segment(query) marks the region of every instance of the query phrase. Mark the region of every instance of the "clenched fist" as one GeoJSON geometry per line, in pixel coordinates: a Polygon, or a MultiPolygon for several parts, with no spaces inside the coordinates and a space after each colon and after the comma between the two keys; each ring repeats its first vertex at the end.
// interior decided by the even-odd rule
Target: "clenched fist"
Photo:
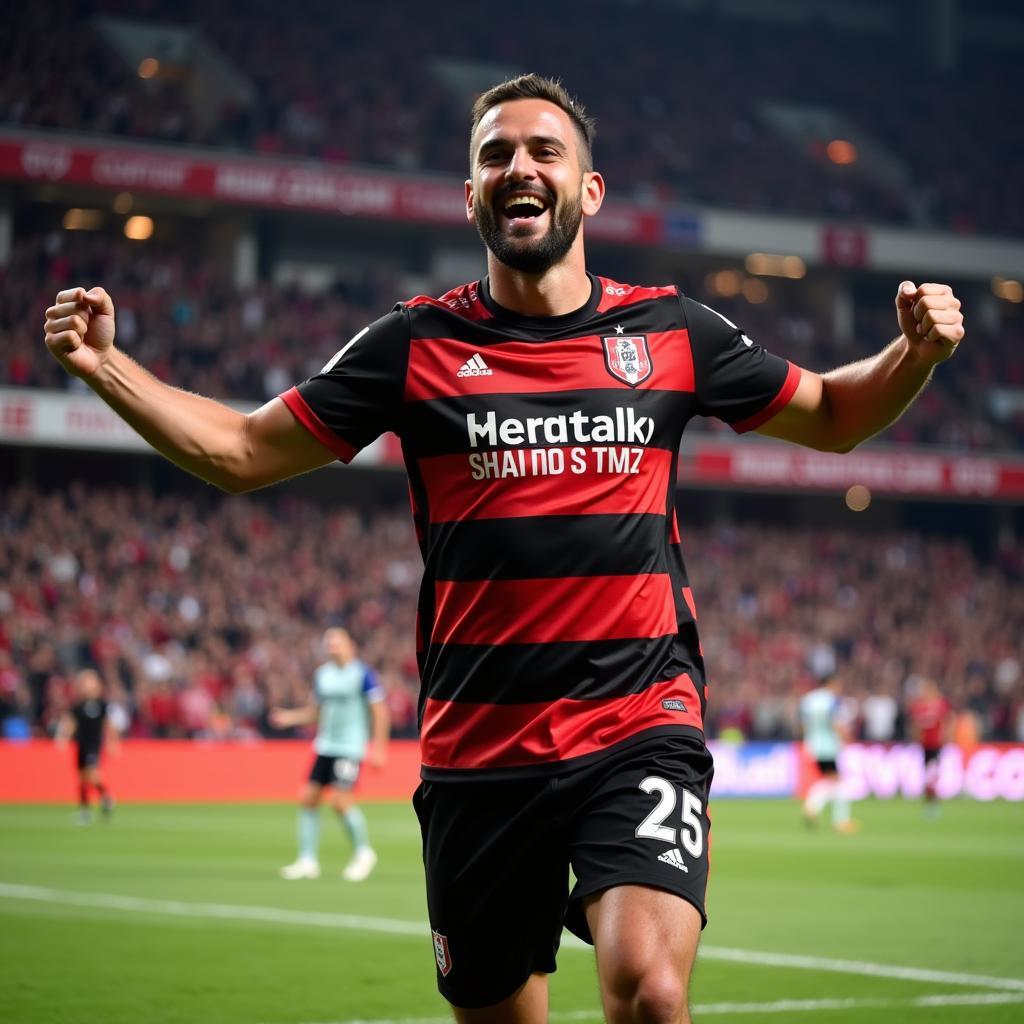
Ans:
{"type": "Polygon", "coordinates": [[[896,305],[900,329],[911,345],[921,356],[933,364],[941,362],[950,357],[964,336],[963,317],[961,311],[961,304],[948,285],[929,283],[918,286],[909,281],[904,281],[897,292],[896,305]]]}
{"type": "Polygon", "coordinates": [[[58,292],[55,304],[46,310],[45,339],[48,349],[71,375],[84,379],[93,375],[101,366],[111,350],[115,333],[114,307],[110,296],[99,286],[86,291],[82,286],[58,292]]]}

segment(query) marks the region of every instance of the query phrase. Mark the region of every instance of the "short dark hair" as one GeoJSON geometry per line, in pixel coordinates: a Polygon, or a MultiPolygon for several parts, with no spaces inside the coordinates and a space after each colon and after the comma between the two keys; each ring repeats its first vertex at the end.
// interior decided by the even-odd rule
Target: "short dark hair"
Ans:
{"type": "Polygon", "coordinates": [[[472,108],[470,137],[472,146],[472,138],[482,119],[491,108],[507,101],[523,99],[543,99],[558,107],[568,115],[577,132],[581,161],[586,171],[593,168],[592,144],[596,129],[595,121],[584,108],[564,87],[559,80],[531,73],[518,76],[495,85],[478,97],[472,108]]]}

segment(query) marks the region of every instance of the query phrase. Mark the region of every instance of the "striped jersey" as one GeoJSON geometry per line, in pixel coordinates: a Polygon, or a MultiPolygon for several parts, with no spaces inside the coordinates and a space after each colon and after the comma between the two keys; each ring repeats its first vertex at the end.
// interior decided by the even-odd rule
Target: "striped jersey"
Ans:
{"type": "Polygon", "coordinates": [[[566,316],[530,317],[502,308],[490,297],[487,278],[435,298],[415,297],[359,333],[315,376],[280,396],[298,420],[344,462],[387,430],[399,436],[409,478],[414,520],[425,566],[418,607],[417,652],[422,683],[419,710],[424,779],[542,774],[657,734],[701,734],[706,695],[704,670],[674,508],[678,447],[684,427],[693,415],[717,416],[740,432],[762,424],[790,401],[800,370],[752,342],[732,323],[672,287],[638,288],[594,276],[588,304],[566,316]]]}

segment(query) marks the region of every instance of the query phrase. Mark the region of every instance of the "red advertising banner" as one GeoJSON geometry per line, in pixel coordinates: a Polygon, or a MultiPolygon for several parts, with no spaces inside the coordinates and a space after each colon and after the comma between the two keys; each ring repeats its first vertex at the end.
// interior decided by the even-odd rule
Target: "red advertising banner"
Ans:
{"type": "MultiPolygon", "coordinates": [[[[105,755],[102,767],[118,802],[224,802],[289,801],[297,798],[313,756],[309,741],[218,742],[175,740],[131,740],[121,743],[118,753],[105,755]]],[[[797,796],[807,782],[804,750],[799,743],[736,743],[710,742],[717,766],[712,798],[797,796]]],[[[950,744],[943,749],[938,762],[937,785],[940,798],[966,797],[977,800],[1024,801],[1024,744],[985,744],[968,751],[950,744]]],[[[73,752],[43,739],[25,742],[0,742],[0,803],[75,803],[78,797],[73,752]]],[[[911,744],[853,744],[844,748],[839,761],[844,787],[851,799],[921,798],[925,774],[922,748],[911,744]]],[[[377,771],[365,766],[356,790],[364,800],[409,800],[419,780],[419,748],[416,740],[392,741],[387,768],[377,771]]]]}
{"type": "MultiPolygon", "coordinates": [[[[224,156],[199,151],[107,143],[99,144],[61,138],[18,137],[6,133],[0,137],[0,179],[98,186],[105,189],[204,199],[260,207],[458,226],[467,224],[462,181],[455,177],[408,177],[331,163],[287,161],[260,157],[224,156]]],[[[656,244],[663,239],[663,216],[660,212],[610,199],[587,228],[591,238],[626,244],[656,244]]]]}
{"type": "Polygon", "coordinates": [[[845,454],[826,453],[788,445],[751,442],[725,443],[698,441],[688,446],[680,461],[680,481],[688,484],[799,490],[807,489],[836,490],[860,484],[874,491],[909,496],[933,496],[1017,500],[1024,498],[1024,460],[980,453],[959,455],[921,451],[866,450],[845,454]]]}
{"type": "MultiPolygon", "coordinates": [[[[117,802],[231,802],[296,800],[314,755],[309,741],[217,742],[178,740],[130,740],[122,742],[116,752],[104,754],[102,768],[117,802]]],[[[52,802],[73,804],[78,798],[73,747],[59,748],[52,741],[36,740],[25,742],[0,742],[0,803],[52,802]]],[[[356,791],[365,800],[409,800],[419,780],[419,750],[417,741],[391,741],[387,766],[381,770],[364,767],[356,791]]]]}

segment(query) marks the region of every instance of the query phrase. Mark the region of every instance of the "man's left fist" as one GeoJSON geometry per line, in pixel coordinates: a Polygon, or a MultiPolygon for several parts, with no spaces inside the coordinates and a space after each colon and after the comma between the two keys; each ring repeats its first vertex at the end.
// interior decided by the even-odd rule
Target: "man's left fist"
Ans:
{"type": "Polygon", "coordinates": [[[897,313],[900,329],[914,350],[934,364],[950,358],[964,336],[963,317],[960,303],[948,285],[929,283],[918,286],[908,280],[900,284],[896,300],[897,313]]]}

